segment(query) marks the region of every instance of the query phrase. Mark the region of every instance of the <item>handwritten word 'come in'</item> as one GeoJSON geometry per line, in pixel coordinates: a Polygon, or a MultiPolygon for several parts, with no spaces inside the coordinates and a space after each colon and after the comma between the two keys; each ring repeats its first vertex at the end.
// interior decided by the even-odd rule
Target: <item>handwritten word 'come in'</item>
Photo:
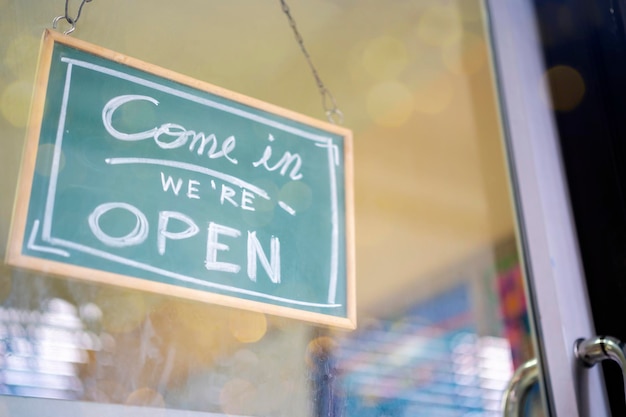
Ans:
{"type": "MultiPolygon", "coordinates": [[[[102,118],[105,128],[110,135],[117,139],[125,141],[139,141],[149,139],[153,139],[157,146],[163,149],[176,149],[187,145],[190,152],[195,152],[199,155],[206,154],[211,159],[223,158],[234,164],[238,164],[238,160],[231,154],[236,148],[236,138],[232,135],[223,140],[220,146],[215,134],[207,134],[187,129],[181,125],[175,123],[167,122],[148,130],[129,133],[120,131],[113,127],[112,120],[116,111],[125,104],[137,101],[146,101],[158,106],[159,102],[152,97],[140,95],[123,95],[111,99],[104,107],[102,111],[102,118]]],[[[272,145],[267,145],[261,157],[251,164],[255,167],[261,167],[271,172],[278,171],[283,177],[288,173],[291,180],[300,180],[303,176],[300,171],[302,164],[302,159],[299,154],[286,151],[277,162],[269,162],[272,158],[272,145]]],[[[269,133],[269,140],[274,142],[274,137],[269,133]]]]}

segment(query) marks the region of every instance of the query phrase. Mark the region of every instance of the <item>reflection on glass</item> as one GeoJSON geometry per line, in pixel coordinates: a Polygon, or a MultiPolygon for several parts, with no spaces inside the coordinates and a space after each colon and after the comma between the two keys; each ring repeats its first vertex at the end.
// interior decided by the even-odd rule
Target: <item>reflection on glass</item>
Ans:
{"type": "Polygon", "coordinates": [[[509,342],[503,338],[478,335],[476,321],[472,314],[471,299],[468,286],[462,285],[411,309],[404,317],[390,321],[383,321],[354,335],[341,340],[335,357],[337,371],[340,376],[337,385],[346,404],[347,415],[375,415],[460,416],[470,415],[493,416],[499,415],[500,398],[512,373],[512,365],[509,342]]]}
{"type": "MultiPolygon", "coordinates": [[[[278,317],[187,301],[164,294],[157,295],[14,269],[0,262],[0,412],[1,416],[9,398],[26,397],[73,400],[63,404],[112,404],[133,411],[135,406],[249,417],[497,416],[501,394],[514,368],[534,355],[522,274],[515,245],[514,226],[481,5],[478,0],[430,0],[347,2],[293,0],[292,9],[326,84],[331,88],[354,134],[358,330],[347,333],[278,317]]],[[[148,11],[143,2],[125,2],[122,14],[116,2],[91,2],[74,36],[140,59],[314,117],[320,117],[319,96],[279,8],[257,1],[175,3],[153,0],[148,11]]],[[[32,91],[39,36],[45,24],[60,13],[62,4],[40,0],[27,2],[0,0],[0,153],[0,260],[4,256],[32,91]]],[[[313,191],[296,181],[273,193],[292,198],[294,208],[305,211],[314,200],[313,191]]],[[[585,92],[585,86],[563,93],[559,106],[574,106],[585,92]]],[[[263,222],[273,215],[273,207],[259,205],[252,221],[263,222]]],[[[555,67],[545,77],[575,79],[577,75],[555,67]]],[[[256,184],[269,191],[276,185],[256,184]]]]}
{"type": "MultiPolygon", "coordinates": [[[[88,353],[100,350],[102,346],[99,337],[88,330],[77,314],[76,308],[63,300],[54,298],[42,304],[46,307],[41,311],[0,307],[0,329],[2,360],[1,364],[2,380],[0,390],[2,394],[64,399],[80,399],[83,394],[83,383],[80,378],[80,367],[88,362],[88,353]]],[[[91,310],[98,308],[92,305],[91,310]]]]}
{"type": "MultiPolygon", "coordinates": [[[[500,399],[513,370],[513,355],[526,358],[524,340],[527,336],[527,312],[517,293],[521,279],[515,257],[508,245],[499,258],[500,269],[495,271],[489,263],[479,262],[474,268],[481,279],[459,279],[457,283],[398,312],[392,317],[370,320],[354,332],[336,332],[259,314],[159,298],[143,304],[148,314],[132,327],[117,327],[111,333],[105,332],[107,309],[90,302],[71,302],[55,297],[42,301],[43,309],[0,307],[2,394],[34,397],[93,401],[164,408],[176,408],[246,416],[287,415],[305,409],[313,416],[391,415],[456,416],[478,415],[494,417],[499,414],[500,399]],[[492,304],[485,307],[476,296],[476,284],[482,293],[491,291],[492,304]]],[[[113,299],[132,300],[137,294],[108,289],[102,293],[113,299]]],[[[58,285],[52,280],[45,293],[56,293],[58,285]]],[[[78,286],[73,289],[78,294],[89,293],[89,289],[78,286]]],[[[477,275],[466,267],[467,276],[477,275]]]]}

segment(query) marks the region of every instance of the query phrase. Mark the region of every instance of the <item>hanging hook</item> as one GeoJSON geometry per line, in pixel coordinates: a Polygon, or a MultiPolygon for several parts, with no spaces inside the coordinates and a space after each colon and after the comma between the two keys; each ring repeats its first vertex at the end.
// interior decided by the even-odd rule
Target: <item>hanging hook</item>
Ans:
{"type": "Polygon", "coordinates": [[[75,21],[73,21],[70,17],[69,20],[66,16],[60,15],[55,18],[52,25],[53,29],[57,29],[57,25],[58,23],[61,19],[65,19],[71,26],[69,29],[63,32],[64,35],[68,35],[75,31],[76,26],[75,21]]]}
{"type": "Polygon", "coordinates": [[[322,104],[327,118],[331,123],[336,124],[342,125],[344,121],[344,117],[342,112],[338,107],[333,95],[331,93],[325,86],[320,87],[320,92],[322,96],[322,104]]]}
{"type": "Polygon", "coordinates": [[[56,17],[53,21],[53,28],[56,29],[59,21],[63,19],[71,26],[69,30],[63,31],[64,35],[68,35],[72,33],[76,28],[76,24],[81,16],[82,10],[85,4],[93,0],[82,0],[75,18],[72,18],[69,14],[69,0],[65,0],[65,14],[56,17]]]}

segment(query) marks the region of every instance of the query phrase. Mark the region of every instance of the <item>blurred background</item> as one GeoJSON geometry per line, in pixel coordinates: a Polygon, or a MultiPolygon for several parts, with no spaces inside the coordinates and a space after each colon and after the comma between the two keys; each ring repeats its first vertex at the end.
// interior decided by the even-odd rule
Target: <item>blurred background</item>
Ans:
{"type": "MultiPolygon", "coordinates": [[[[534,356],[515,231],[515,226],[483,6],[480,0],[290,0],[288,4],[321,79],[334,96],[354,137],[358,330],[346,332],[282,318],[20,270],[0,263],[0,393],[7,396],[36,397],[253,416],[494,416],[513,367],[534,356]]],[[[325,116],[320,95],[279,1],[228,0],[143,1],[97,0],[85,4],[75,37],[230,90],[323,120],[325,116]]],[[[0,0],[0,192],[0,256],[5,254],[42,33],[64,9],[64,1],[0,0]]],[[[75,14],[79,2],[68,3],[75,14]]]]}

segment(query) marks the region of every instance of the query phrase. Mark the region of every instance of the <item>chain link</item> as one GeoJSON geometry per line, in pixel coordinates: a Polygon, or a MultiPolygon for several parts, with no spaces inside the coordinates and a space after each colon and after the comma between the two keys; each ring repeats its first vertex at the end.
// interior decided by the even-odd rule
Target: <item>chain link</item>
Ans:
{"type": "Polygon", "coordinates": [[[292,17],[290,9],[285,0],[280,0],[283,12],[287,16],[288,20],[301,51],[305,57],[309,67],[313,75],[322,99],[322,105],[328,120],[334,124],[343,124],[343,113],[339,110],[334,97],[329,90],[324,84],[321,79],[304,44],[304,41],[298,29],[294,18],[292,17]]]}
{"type": "Polygon", "coordinates": [[[53,28],[56,29],[59,21],[63,19],[72,27],[64,32],[65,36],[71,34],[76,28],[76,24],[81,16],[82,10],[85,4],[93,0],[82,0],[78,9],[76,17],[72,18],[69,14],[69,0],[65,0],[65,11],[64,15],[57,16],[53,21],[53,28]]]}

